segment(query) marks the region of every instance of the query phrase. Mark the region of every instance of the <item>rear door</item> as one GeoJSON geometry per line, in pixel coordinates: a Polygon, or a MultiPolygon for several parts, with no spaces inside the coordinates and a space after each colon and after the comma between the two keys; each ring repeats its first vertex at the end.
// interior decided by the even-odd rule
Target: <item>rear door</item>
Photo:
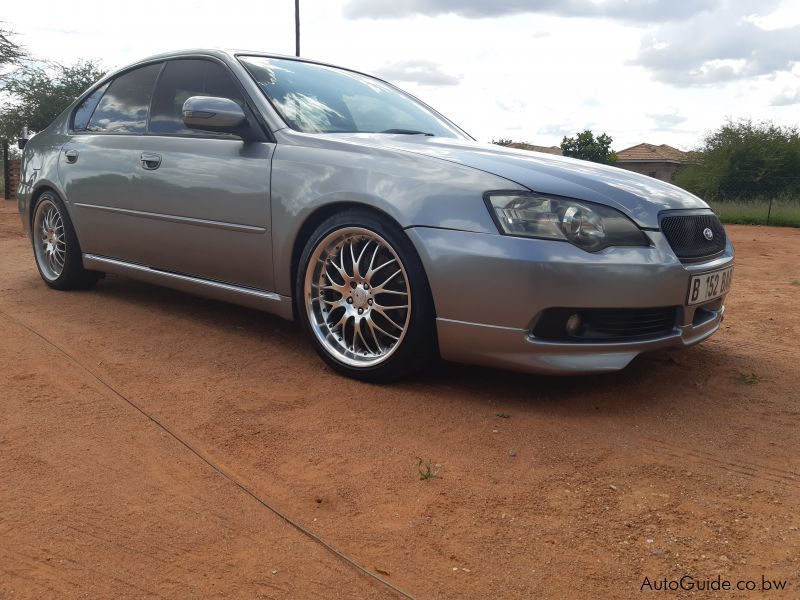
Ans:
{"type": "Polygon", "coordinates": [[[241,87],[224,64],[210,59],[188,58],[167,61],[158,82],[151,106],[149,134],[140,140],[142,160],[137,177],[142,183],[136,206],[146,220],[148,233],[146,263],[156,268],[212,280],[268,290],[273,289],[270,225],[270,169],[274,143],[269,142],[256,123],[241,87]],[[210,96],[230,98],[241,105],[248,117],[251,132],[246,141],[235,135],[204,132],[186,127],[182,119],[182,105],[191,96],[210,96]]]}
{"type": "Polygon", "coordinates": [[[159,62],[135,68],[118,76],[89,95],[76,109],[71,125],[71,140],[63,146],[59,160],[59,172],[72,218],[80,240],[83,252],[140,263],[145,262],[147,242],[150,233],[146,223],[135,215],[141,194],[141,170],[140,165],[141,141],[146,133],[149,109],[155,83],[164,63],[159,62]]]}

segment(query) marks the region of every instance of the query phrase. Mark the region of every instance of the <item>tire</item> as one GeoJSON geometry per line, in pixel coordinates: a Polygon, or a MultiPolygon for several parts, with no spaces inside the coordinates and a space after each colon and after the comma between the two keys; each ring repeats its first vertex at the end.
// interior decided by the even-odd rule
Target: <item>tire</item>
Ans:
{"type": "Polygon", "coordinates": [[[60,290],[86,289],[92,287],[103,274],[83,269],[82,254],[75,231],[63,202],[54,192],[45,191],[38,198],[35,205],[31,222],[31,236],[36,264],[42,278],[49,287],[60,290]]]}
{"type": "Polygon", "coordinates": [[[299,260],[295,285],[296,312],[320,357],[337,372],[359,380],[376,383],[391,381],[435,364],[439,358],[434,325],[435,315],[429,287],[422,264],[411,242],[397,225],[385,218],[366,210],[347,209],[325,220],[309,238],[299,260]]]}

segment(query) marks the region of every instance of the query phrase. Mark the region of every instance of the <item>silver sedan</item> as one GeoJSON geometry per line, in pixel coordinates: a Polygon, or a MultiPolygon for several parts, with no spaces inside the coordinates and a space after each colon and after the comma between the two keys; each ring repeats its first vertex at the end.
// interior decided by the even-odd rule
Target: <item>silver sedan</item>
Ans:
{"type": "Polygon", "coordinates": [[[108,272],[261,309],[301,323],[321,357],[337,371],[364,380],[385,382],[431,364],[438,358],[543,373],[591,373],[621,369],[643,351],[690,346],[707,338],[719,328],[732,276],[733,250],[717,217],[702,200],[665,182],[612,167],[479,143],[442,115],[388,83],[354,71],[305,60],[259,53],[203,50],[171,53],[148,58],[103,78],[25,146],[18,205],[43,280],[54,289],[88,288],[108,272]]]}

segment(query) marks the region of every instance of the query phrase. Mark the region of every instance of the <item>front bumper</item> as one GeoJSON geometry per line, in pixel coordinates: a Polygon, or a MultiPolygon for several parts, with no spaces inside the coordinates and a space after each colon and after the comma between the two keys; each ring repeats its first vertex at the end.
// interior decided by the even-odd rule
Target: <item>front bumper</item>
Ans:
{"type": "Polygon", "coordinates": [[[638,354],[651,350],[686,347],[703,341],[718,330],[724,314],[724,297],[699,306],[685,306],[689,279],[691,275],[727,267],[733,263],[733,250],[729,242],[723,255],[705,263],[682,264],[675,256],[661,232],[647,231],[653,245],[647,248],[610,248],[595,254],[585,252],[568,243],[420,227],[407,230],[423,262],[429,281],[437,314],[437,327],[441,356],[446,360],[548,374],[598,373],[622,369],[638,354]],[[544,309],[558,307],[585,308],[642,308],[680,306],[678,322],[671,333],[653,338],[611,342],[573,341],[558,342],[536,338],[531,331],[537,317],[544,309]]]}

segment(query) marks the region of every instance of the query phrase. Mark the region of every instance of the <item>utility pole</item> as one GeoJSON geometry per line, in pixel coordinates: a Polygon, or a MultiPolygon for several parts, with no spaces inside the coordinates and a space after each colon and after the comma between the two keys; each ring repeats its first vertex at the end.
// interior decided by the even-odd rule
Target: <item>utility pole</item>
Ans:
{"type": "Polygon", "coordinates": [[[295,0],[295,53],[298,58],[300,55],[300,8],[299,4],[300,0],[295,0]]]}

